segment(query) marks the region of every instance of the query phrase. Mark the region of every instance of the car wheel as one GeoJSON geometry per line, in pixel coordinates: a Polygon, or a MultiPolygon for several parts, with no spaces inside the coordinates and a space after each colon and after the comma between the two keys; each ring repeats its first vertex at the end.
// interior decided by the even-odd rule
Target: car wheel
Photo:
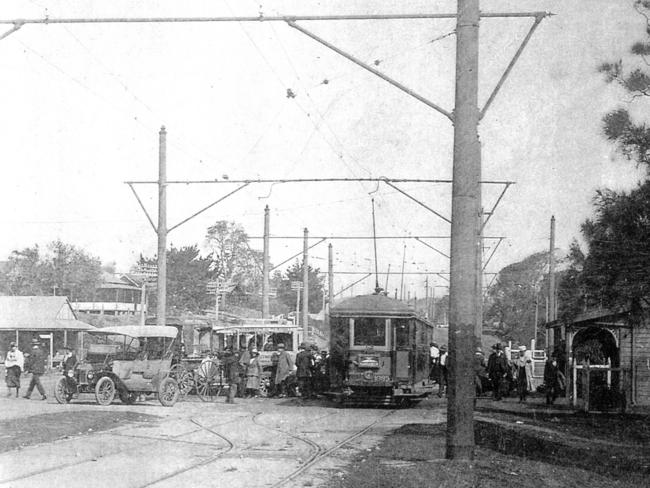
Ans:
{"type": "Polygon", "coordinates": [[[158,398],[160,402],[163,406],[170,407],[174,405],[178,401],[180,394],[180,390],[178,384],[174,379],[170,377],[166,377],[161,381],[158,392],[158,398]]]}
{"type": "Polygon", "coordinates": [[[69,402],[68,397],[69,395],[67,391],[67,382],[65,377],[60,377],[57,381],[54,388],[54,396],[56,400],[59,404],[63,404],[69,402]]]}
{"type": "Polygon", "coordinates": [[[98,404],[105,406],[111,404],[114,399],[116,391],[115,384],[110,377],[105,376],[99,379],[96,385],[95,389],[95,393],[96,399],[98,404]]]}

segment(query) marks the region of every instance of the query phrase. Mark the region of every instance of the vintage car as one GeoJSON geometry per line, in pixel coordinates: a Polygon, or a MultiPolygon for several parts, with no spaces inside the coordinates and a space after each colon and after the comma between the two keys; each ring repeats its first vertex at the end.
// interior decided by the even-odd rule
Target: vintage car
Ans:
{"type": "Polygon", "coordinates": [[[54,396],[59,403],[66,403],[84,393],[94,393],[97,402],[101,405],[110,405],[117,395],[123,403],[132,404],[142,395],[155,394],[162,405],[173,406],[179,398],[180,390],[176,380],[170,373],[174,348],[178,332],[175,327],[163,326],[118,326],[99,329],[90,332],[92,341],[85,357],[74,369],[58,380],[55,386],[54,396]]]}

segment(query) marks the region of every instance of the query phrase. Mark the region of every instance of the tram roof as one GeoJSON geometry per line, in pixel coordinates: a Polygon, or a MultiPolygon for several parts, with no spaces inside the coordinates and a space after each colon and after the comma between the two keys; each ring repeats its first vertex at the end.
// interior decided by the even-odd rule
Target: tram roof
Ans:
{"type": "Polygon", "coordinates": [[[330,315],[381,315],[410,316],[417,316],[414,308],[401,301],[382,295],[370,294],[372,295],[361,295],[345,299],[331,309],[330,315]]]}

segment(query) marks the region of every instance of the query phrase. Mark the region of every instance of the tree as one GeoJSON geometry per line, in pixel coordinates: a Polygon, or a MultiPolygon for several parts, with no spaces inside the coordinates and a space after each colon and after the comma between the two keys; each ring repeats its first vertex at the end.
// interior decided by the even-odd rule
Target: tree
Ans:
{"type": "Polygon", "coordinates": [[[650,289],[650,204],[650,181],[645,181],[629,192],[616,192],[609,190],[599,190],[594,200],[596,213],[595,217],[584,222],[581,229],[587,243],[587,253],[580,277],[584,292],[583,301],[588,307],[601,305],[612,309],[629,308],[638,319],[643,306],[650,305],[648,301],[650,289]]]}
{"type": "MultiPolygon", "coordinates": [[[[176,249],[173,245],[167,252],[167,301],[171,311],[179,313],[186,312],[199,313],[214,306],[214,296],[208,295],[207,290],[208,282],[215,278],[215,272],[212,268],[212,255],[201,257],[198,245],[184,246],[176,249]]],[[[146,258],[141,256],[138,264],[156,264],[156,258],[146,258]]],[[[149,304],[152,309],[156,308],[157,298],[155,293],[150,293],[149,298],[149,304]]]]}
{"type": "Polygon", "coordinates": [[[489,288],[485,316],[485,321],[494,325],[494,333],[504,340],[513,340],[526,343],[533,338],[535,321],[535,309],[537,302],[537,297],[543,295],[546,285],[545,279],[547,272],[548,252],[540,252],[530,256],[519,262],[511,264],[500,271],[493,285],[489,288]]]}
{"type": "MultiPolygon", "coordinates": [[[[291,281],[298,281],[302,283],[303,277],[303,264],[297,260],[283,274],[277,273],[273,276],[273,286],[277,287],[277,299],[291,310],[296,310],[297,291],[291,289],[291,281]]],[[[308,275],[309,297],[308,309],[309,313],[317,313],[322,310],[323,290],[323,279],[318,268],[315,269],[308,265],[308,275]]],[[[305,308],[302,302],[302,291],[301,296],[300,312],[305,308]]]]}
{"type": "Polygon", "coordinates": [[[234,222],[219,221],[208,228],[206,236],[206,244],[212,253],[212,267],[215,277],[224,282],[228,282],[239,285],[242,289],[250,293],[258,293],[261,287],[262,277],[261,263],[262,259],[262,252],[251,249],[248,243],[248,237],[242,226],[234,222]]]}
{"type": "Polygon", "coordinates": [[[52,295],[67,296],[72,301],[91,300],[95,290],[101,279],[101,263],[100,259],[89,254],[84,250],[71,244],[57,240],[48,244],[46,253],[42,255],[38,246],[26,248],[21,251],[13,251],[9,259],[8,269],[4,274],[2,281],[3,292],[15,295],[52,295]]]}
{"type": "MultiPolygon", "coordinates": [[[[568,318],[582,308],[603,306],[613,309],[631,309],[634,320],[640,320],[644,305],[649,305],[650,278],[647,272],[650,266],[650,182],[647,178],[650,174],[650,128],[642,121],[635,121],[627,107],[618,107],[603,116],[603,134],[626,158],[646,167],[646,179],[630,191],[617,192],[606,189],[598,190],[594,198],[595,216],[582,224],[581,231],[587,243],[586,254],[581,258],[577,255],[575,270],[560,285],[561,290],[574,290],[569,294],[570,303],[566,308],[568,318]]],[[[650,0],[634,0],[634,9],[646,20],[646,39],[634,43],[630,49],[632,59],[602,63],[599,69],[609,83],[618,83],[630,96],[629,102],[639,103],[650,96],[650,76],[647,72],[650,53],[650,0]]]]}

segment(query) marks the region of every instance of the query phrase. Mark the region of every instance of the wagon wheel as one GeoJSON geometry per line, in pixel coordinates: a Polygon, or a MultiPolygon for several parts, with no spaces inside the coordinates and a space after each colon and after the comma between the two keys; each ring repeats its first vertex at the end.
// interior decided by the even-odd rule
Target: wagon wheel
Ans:
{"type": "Polygon", "coordinates": [[[195,372],[195,376],[194,380],[196,385],[196,391],[202,401],[209,402],[215,402],[222,388],[220,369],[218,364],[212,360],[207,360],[199,366],[195,372]]]}
{"type": "Polygon", "coordinates": [[[194,379],[192,373],[185,368],[182,364],[178,363],[170,369],[169,376],[177,381],[181,398],[182,400],[194,387],[194,379]]]}
{"type": "Polygon", "coordinates": [[[57,381],[54,388],[54,396],[56,400],[59,404],[63,404],[68,402],[67,381],[65,377],[60,377],[57,381]]]}
{"type": "Polygon", "coordinates": [[[97,402],[101,405],[105,406],[111,404],[115,396],[116,390],[115,385],[113,381],[110,377],[105,376],[105,377],[100,378],[96,385],[95,390],[95,394],[97,402]]]}

